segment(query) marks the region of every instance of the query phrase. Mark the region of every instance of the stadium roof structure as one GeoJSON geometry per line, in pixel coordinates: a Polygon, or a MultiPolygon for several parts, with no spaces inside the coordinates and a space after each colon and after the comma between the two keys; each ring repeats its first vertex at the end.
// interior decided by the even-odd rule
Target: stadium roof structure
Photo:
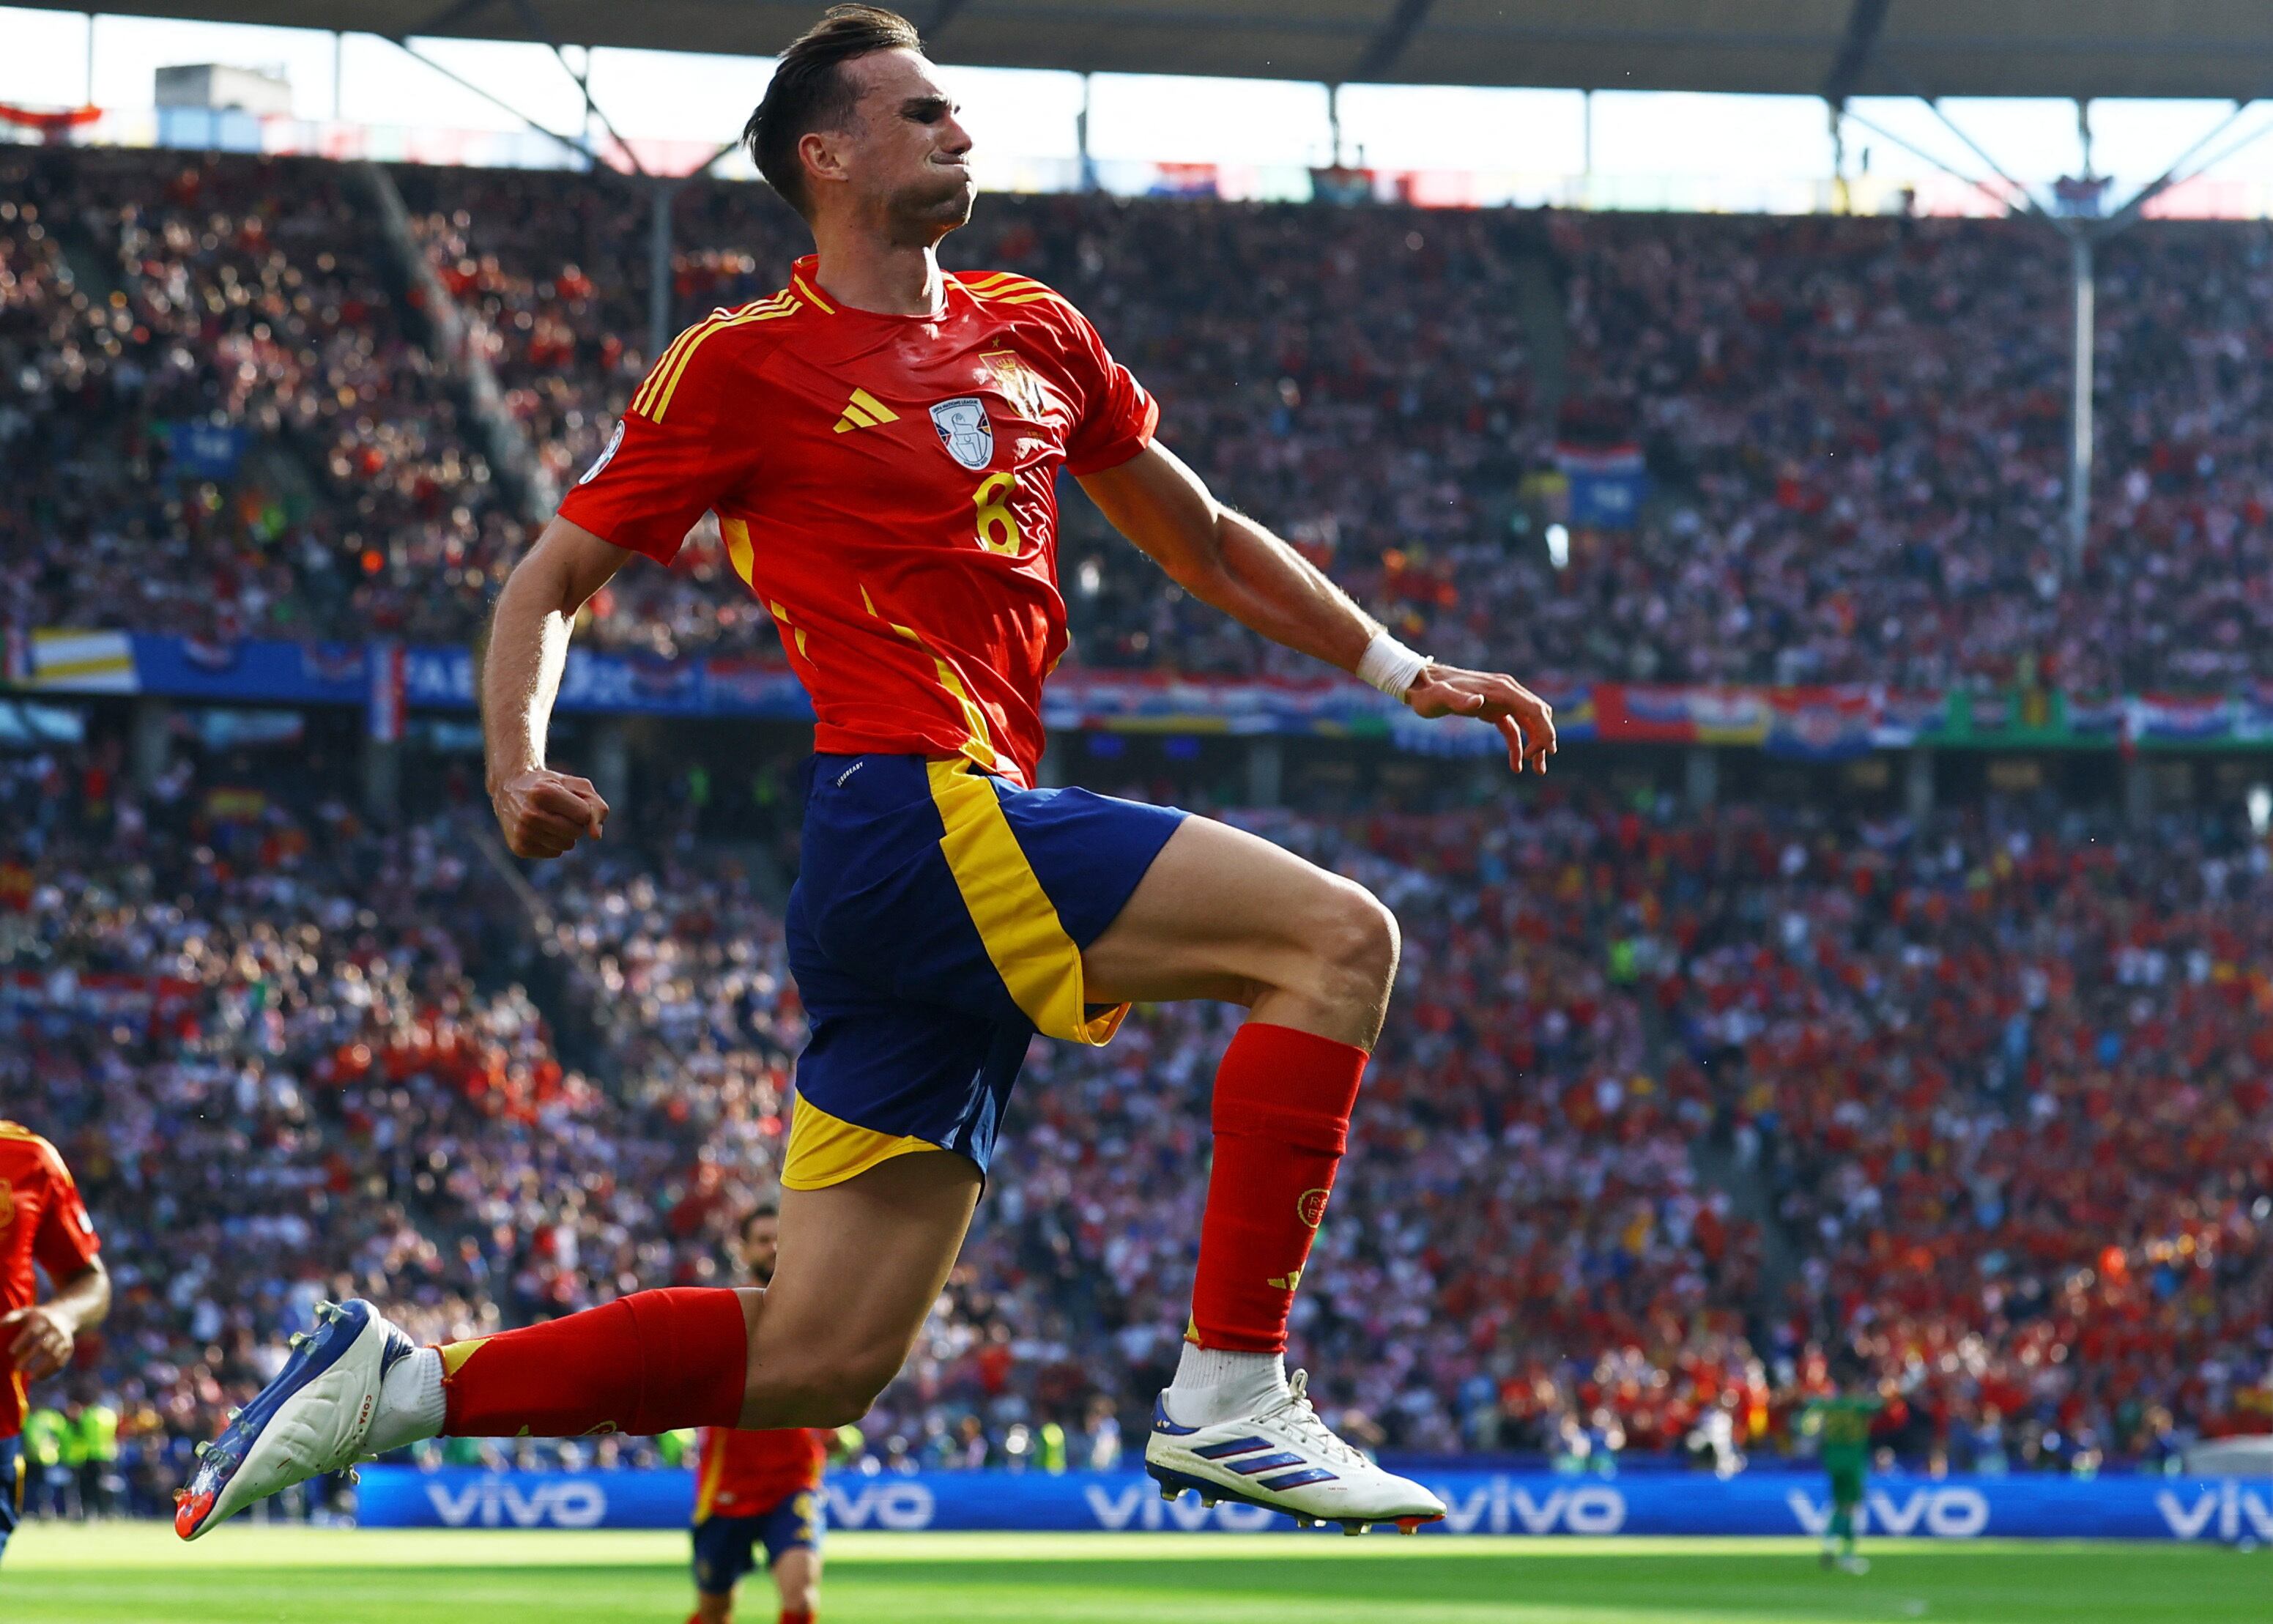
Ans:
{"type": "MultiPolygon", "coordinates": [[[[987,65],[1357,82],[1801,94],[1843,101],[1848,95],[2256,98],[2273,90],[2273,8],[2261,0],[899,0],[941,61],[987,65]]],[[[819,0],[111,0],[101,11],[370,33],[400,40],[420,34],[770,56],[816,17],[819,0]]]]}

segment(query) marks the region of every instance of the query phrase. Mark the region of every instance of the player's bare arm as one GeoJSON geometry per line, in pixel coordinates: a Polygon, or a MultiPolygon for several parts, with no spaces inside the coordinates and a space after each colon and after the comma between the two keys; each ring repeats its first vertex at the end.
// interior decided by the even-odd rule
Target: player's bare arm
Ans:
{"type": "MultiPolygon", "coordinates": [[[[1196,473],[1157,441],[1121,466],[1083,477],[1081,484],[1114,527],[1152,559],[1184,590],[1277,643],[1355,673],[1381,627],[1294,549],[1260,524],[1218,501],[1196,473]]],[[[1510,675],[1459,669],[1428,662],[1403,691],[1402,701],[1422,717],[1470,716],[1490,722],[1506,739],[1512,769],[1543,771],[1557,746],[1551,707],[1510,675]]]]}
{"type": "Polygon", "coordinates": [[[609,808],[590,781],[546,766],[546,740],[575,616],[631,555],[571,522],[556,516],[510,575],[494,612],[480,677],[487,787],[508,849],[521,858],[560,857],[584,838],[600,838],[609,808]]]}
{"type": "Polygon", "coordinates": [[[79,1335],[100,1323],[108,1312],[111,1294],[109,1276],[98,1258],[61,1283],[48,1302],[0,1316],[0,1346],[4,1346],[16,1371],[27,1380],[41,1380],[63,1370],[70,1363],[79,1335]]]}

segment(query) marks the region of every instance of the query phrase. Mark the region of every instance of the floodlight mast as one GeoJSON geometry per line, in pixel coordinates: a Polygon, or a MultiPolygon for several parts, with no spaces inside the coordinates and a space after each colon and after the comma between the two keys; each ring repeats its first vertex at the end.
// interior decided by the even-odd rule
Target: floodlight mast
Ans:
{"type": "Polygon", "coordinates": [[[589,47],[581,64],[572,63],[563,44],[545,34],[529,0],[521,0],[521,9],[527,26],[553,54],[574,84],[583,102],[588,122],[597,120],[628,172],[585,138],[553,130],[503,97],[417,49],[408,36],[384,36],[403,52],[513,116],[581,158],[590,172],[617,174],[646,184],[650,209],[648,356],[651,364],[668,347],[672,331],[673,201],[686,183],[709,173],[719,161],[738,148],[739,141],[727,141],[694,170],[680,176],[656,175],[649,171],[596,100],[589,84],[589,47]]]}
{"type": "MultiPolygon", "coordinates": [[[[1843,98],[1827,96],[1834,125],[1847,118],[1996,200],[2011,214],[2033,216],[2059,233],[2069,244],[2072,304],[2071,376],[2066,566],[2071,575],[2084,568],[2089,536],[2095,447],[2094,411],[2096,372],[2096,264],[2097,246],[2137,225],[2148,206],[2162,194],[2198,177],[2273,130],[2269,121],[2190,169],[2186,166],[2255,105],[2254,99],[2237,102],[2227,117],[2182,152],[2159,177],[2142,187],[2122,207],[2105,215],[2062,214],[2046,210],[2031,191],[2010,176],[1928,95],[1917,98],[1974,154],[1988,165],[2004,187],[1960,170],[1941,158],[1847,109],[1843,98]]],[[[2086,180],[2091,180],[2091,135],[2086,101],[2078,98],[2078,130],[2085,157],[2086,180]]]]}
{"type": "Polygon", "coordinates": [[[681,183],[674,179],[659,177],[650,183],[649,296],[648,360],[650,366],[661,358],[671,340],[673,244],[673,204],[681,183]]]}
{"type": "Polygon", "coordinates": [[[2071,357],[2072,385],[2069,469],[2067,485],[2068,570],[2072,576],[2082,575],[2089,530],[2092,475],[2095,452],[2094,402],[2096,346],[2095,233],[2088,228],[2070,224],[2066,229],[2070,240],[2074,322],[2071,357]]]}

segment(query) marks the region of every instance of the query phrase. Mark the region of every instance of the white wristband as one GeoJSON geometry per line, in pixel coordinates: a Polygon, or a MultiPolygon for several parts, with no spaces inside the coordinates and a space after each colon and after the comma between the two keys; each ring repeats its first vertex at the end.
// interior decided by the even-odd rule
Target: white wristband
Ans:
{"type": "Polygon", "coordinates": [[[1361,680],[1391,697],[1402,701],[1413,684],[1429,665],[1429,658],[1410,649],[1384,630],[1375,634],[1360,660],[1354,674],[1361,680]]]}

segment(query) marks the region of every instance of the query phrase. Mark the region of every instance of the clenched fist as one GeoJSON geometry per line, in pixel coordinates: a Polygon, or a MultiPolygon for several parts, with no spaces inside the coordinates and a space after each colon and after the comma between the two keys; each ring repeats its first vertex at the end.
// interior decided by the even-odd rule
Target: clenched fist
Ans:
{"type": "Polygon", "coordinates": [[[40,1380],[61,1371],[71,1360],[76,1340],[69,1320],[48,1306],[33,1306],[0,1316],[0,1340],[17,1373],[27,1381],[40,1380]]]}
{"type": "Polygon", "coordinates": [[[609,807],[587,778],[536,767],[504,778],[491,791],[492,804],[508,849],[516,856],[532,859],[554,859],[570,851],[582,838],[601,838],[609,807]]]}

